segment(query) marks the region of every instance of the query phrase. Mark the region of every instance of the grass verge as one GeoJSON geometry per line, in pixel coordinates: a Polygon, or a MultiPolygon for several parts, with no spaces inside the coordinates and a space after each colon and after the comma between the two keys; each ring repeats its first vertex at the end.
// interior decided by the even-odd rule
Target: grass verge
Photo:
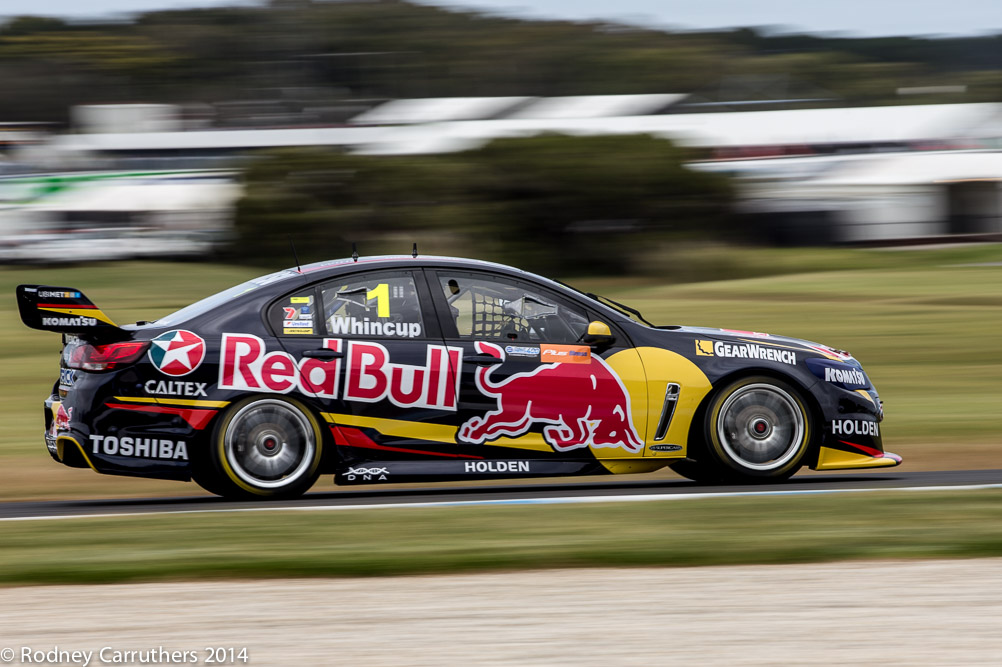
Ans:
{"type": "Polygon", "coordinates": [[[735,565],[875,559],[958,558],[1002,556],[1002,490],[946,493],[883,493],[713,499],[547,506],[488,506],[311,512],[294,511],[7,522],[0,524],[0,585],[99,583],[191,579],[370,576],[585,567],[735,565]]]}

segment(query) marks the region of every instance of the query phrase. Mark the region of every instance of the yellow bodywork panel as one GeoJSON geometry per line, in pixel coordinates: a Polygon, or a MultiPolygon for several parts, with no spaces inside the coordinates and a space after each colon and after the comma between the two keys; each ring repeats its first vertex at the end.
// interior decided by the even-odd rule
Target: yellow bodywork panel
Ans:
{"type": "Polygon", "coordinates": [[[876,458],[860,453],[854,453],[821,446],[817,465],[812,469],[819,470],[827,470],[846,469],[892,467],[900,463],[900,459],[887,456],[876,458]]]}
{"type": "Polygon", "coordinates": [[[710,381],[694,363],[680,354],[659,348],[642,347],[637,349],[647,375],[648,402],[645,457],[670,458],[684,458],[693,417],[700,404],[712,388],[710,381]],[[662,413],[668,383],[680,384],[680,390],[670,426],[664,438],[656,443],[653,439],[662,413]],[[682,450],[670,452],[651,451],[650,446],[660,444],[670,444],[682,446],[682,450]]]}

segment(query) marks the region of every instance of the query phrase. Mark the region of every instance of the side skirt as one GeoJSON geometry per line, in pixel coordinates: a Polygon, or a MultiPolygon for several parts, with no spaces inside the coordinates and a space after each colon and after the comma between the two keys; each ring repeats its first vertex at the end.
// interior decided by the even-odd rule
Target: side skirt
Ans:
{"type": "Polygon", "coordinates": [[[521,460],[442,460],[372,461],[347,464],[335,473],[335,483],[339,485],[350,485],[380,483],[450,481],[493,479],[522,479],[526,478],[595,475],[607,475],[611,472],[597,460],[564,461],[519,459],[521,460]]]}

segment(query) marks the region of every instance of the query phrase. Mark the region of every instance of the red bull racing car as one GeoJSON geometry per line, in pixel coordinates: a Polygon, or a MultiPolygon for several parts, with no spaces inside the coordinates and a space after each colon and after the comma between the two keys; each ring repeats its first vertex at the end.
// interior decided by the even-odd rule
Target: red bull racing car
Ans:
{"type": "Polygon", "coordinates": [[[45,446],[60,463],[108,474],[195,481],[210,492],[240,498],[286,498],[305,493],[321,474],[333,474],[337,484],[583,475],[653,471],[667,466],[694,481],[764,481],[785,479],[804,466],[819,470],[895,466],[901,458],[883,451],[880,429],[882,402],[860,364],[847,353],[810,342],[760,333],[679,326],[651,326],[632,308],[523,271],[481,261],[407,256],[331,261],[273,273],[216,294],[155,321],[118,327],[76,288],[22,284],[16,289],[20,314],[26,326],[64,334],[60,373],[45,404],[45,446]]]}

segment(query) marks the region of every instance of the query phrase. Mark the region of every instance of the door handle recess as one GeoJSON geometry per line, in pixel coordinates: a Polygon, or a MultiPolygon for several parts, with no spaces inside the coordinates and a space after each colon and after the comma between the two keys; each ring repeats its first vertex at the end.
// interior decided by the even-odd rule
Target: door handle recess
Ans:
{"type": "Polygon", "coordinates": [[[490,355],[482,354],[480,355],[475,355],[464,357],[463,362],[480,365],[497,365],[503,363],[503,359],[490,355]]]}
{"type": "Polygon", "coordinates": [[[328,359],[342,358],[345,353],[335,350],[323,348],[324,349],[307,350],[302,353],[302,357],[306,357],[320,359],[328,359]]]}

